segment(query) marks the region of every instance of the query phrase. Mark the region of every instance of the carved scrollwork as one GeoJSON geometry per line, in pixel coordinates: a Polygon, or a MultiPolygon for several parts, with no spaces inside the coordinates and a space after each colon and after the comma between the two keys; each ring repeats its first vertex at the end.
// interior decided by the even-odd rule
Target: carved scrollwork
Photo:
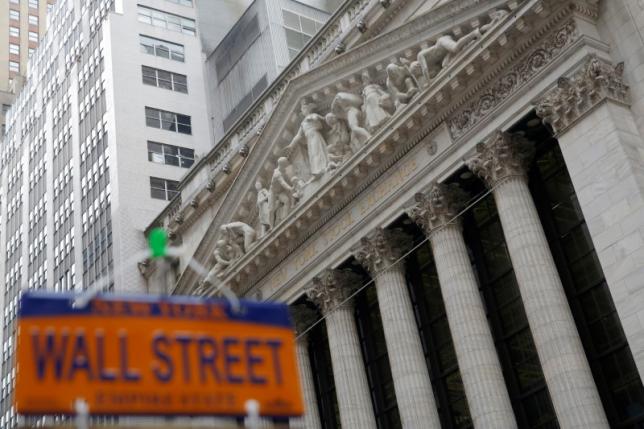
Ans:
{"type": "Polygon", "coordinates": [[[350,298],[355,290],[362,285],[363,277],[349,270],[336,270],[328,269],[313,279],[306,289],[307,296],[316,304],[320,307],[324,315],[333,310],[341,305],[346,305],[350,303],[350,298]]]}
{"type": "Polygon", "coordinates": [[[374,276],[383,270],[388,269],[400,259],[412,246],[412,238],[401,230],[397,229],[392,230],[388,229],[378,228],[367,236],[362,238],[359,245],[352,252],[357,261],[374,276]]]}
{"type": "Polygon", "coordinates": [[[476,154],[466,161],[466,164],[471,171],[485,181],[488,187],[492,188],[501,181],[509,177],[516,176],[524,176],[534,156],[535,151],[534,144],[522,136],[502,131],[498,131],[484,143],[479,143],[476,147],[476,154]]]}
{"type": "Polygon", "coordinates": [[[557,134],[564,132],[586,113],[601,102],[607,99],[624,104],[629,103],[628,88],[623,79],[624,64],[620,63],[614,66],[600,59],[596,55],[591,55],[579,70],[570,77],[563,77],[558,80],[556,87],[535,103],[536,114],[543,119],[544,123],[550,125],[557,134]]]}
{"type": "Polygon", "coordinates": [[[458,224],[457,216],[467,202],[468,196],[466,192],[456,183],[448,184],[443,184],[433,183],[427,193],[419,193],[415,195],[416,204],[406,211],[412,220],[422,227],[426,234],[430,234],[438,228],[451,224],[458,224]]]}

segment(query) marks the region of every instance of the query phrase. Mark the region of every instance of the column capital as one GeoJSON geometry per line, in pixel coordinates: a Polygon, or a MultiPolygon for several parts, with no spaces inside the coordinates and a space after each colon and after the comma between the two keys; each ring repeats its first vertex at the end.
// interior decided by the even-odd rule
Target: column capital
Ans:
{"type": "Polygon", "coordinates": [[[509,177],[516,176],[525,176],[535,153],[534,145],[524,137],[517,134],[513,134],[499,130],[492,135],[488,140],[483,143],[479,143],[476,147],[476,153],[465,162],[470,170],[484,181],[488,187],[492,187],[501,181],[509,177]]]}
{"type": "Polygon", "coordinates": [[[412,207],[406,210],[410,218],[417,224],[422,227],[426,234],[428,235],[438,228],[448,225],[460,225],[459,220],[455,218],[468,201],[468,195],[457,183],[447,184],[441,184],[433,182],[430,186],[429,192],[423,193],[416,193],[415,198],[416,204],[412,207]]]}
{"type": "Polygon", "coordinates": [[[353,249],[352,252],[357,261],[373,276],[384,269],[388,267],[403,256],[412,246],[412,237],[399,229],[391,229],[377,228],[368,235],[360,240],[360,244],[353,249]]]}
{"type": "Polygon", "coordinates": [[[582,65],[577,68],[570,77],[562,77],[558,79],[556,86],[535,102],[536,113],[544,123],[550,125],[555,133],[559,135],[565,132],[586,114],[605,100],[609,100],[626,105],[630,104],[629,93],[629,88],[624,82],[623,76],[624,70],[624,62],[614,65],[591,54],[582,65]]]}
{"type": "Polygon", "coordinates": [[[350,297],[355,290],[362,285],[363,277],[349,270],[327,269],[313,279],[306,289],[306,293],[309,298],[320,307],[321,311],[325,314],[339,306],[350,297]]]}
{"type": "Polygon", "coordinates": [[[296,335],[299,335],[305,331],[316,321],[317,317],[316,311],[304,304],[298,304],[294,305],[289,305],[289,311],[290,315],[294,323],[296,335]]]}

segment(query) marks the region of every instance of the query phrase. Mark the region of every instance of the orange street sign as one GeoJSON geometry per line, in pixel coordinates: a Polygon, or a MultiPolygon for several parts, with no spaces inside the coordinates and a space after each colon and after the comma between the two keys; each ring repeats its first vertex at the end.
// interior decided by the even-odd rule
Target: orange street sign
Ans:
{"type": "Polygon", "coordinates": [[[259,402],[261,415],[268,417],[288,417],[302,415],[303,408],[296,364],[294,336],[286,304],[241,301],[241,311],[234,311],[226,301],[188,297],[133,297],[100,295],[83,308],[73,308],[73,294],[25,293],[21,299],[18,324],[15,405],[17,412],[23,414],[74,414],[75,399],[85,399],[92,415],[199,415],[244,416],[246,400],[254,399],[259,402]]]}

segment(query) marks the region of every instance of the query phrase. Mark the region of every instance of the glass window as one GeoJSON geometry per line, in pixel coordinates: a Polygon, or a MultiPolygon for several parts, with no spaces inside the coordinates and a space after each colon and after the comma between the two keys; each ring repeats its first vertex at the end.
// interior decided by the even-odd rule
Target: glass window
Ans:
{"type": "Polygon", "coordinates": [[[293,59],[297,54],[308,42],[311,38],[323,25],[322,23],[287,10],[283,10],[283,18],[286,35],[288,49],[290,58],[293,59]]]}
{"type": "Polygon", "coordinates": [[[13,4],[18,4],[18,5],[20,4],[20,0],[10,0],[10,3],[13,4]]]}
{"type": "Polygon", "coordinates": [[[145,109],[146,124],[147,126],[185,134],[191,134],[191,120],[190,116],[175,113],[147,107],[145,109]]]}
{"type": "Polygon", "coordinates": [[[34,25],[37,26],[39,22],[38,16],[29,14],[31,15],[28,16],[28,21],[30,25],[34,25]]]}
{"type": "Polygon", "coordinates": [[[13,61],[9,61],[9,70],[12,72],[19,72],[20,68],[20,64],[17,62],[13,61]]]}
{"type": "Polygon", "coordinates": [[[171,180],[153,177],[150,177],[150,181],[151,197],[155,199],[172,200],[178,193],[178,188],[179,182],[171,180]]]}
{"type": "Polygon", "coordinates": [[[156,56],[182,62],[184,61],[184,46],[182,45],[169,42],[142,35],[140,35],[140,42],[141,50],[145,53],[156,56]]]}
{"type": "Polygon", "coordinates": [[[141,22],[162,28],[190,35],[195,35],[196,33],[195,21],[193,19],[182,17],[181,16],[139,5],[138,8],[138,20],[141,22]]]}
{"type": "Polygon", "coordinates": [[[39,5],[39,1],[37,0],[29,0],[28,2],[29,8],[36,9],[38,9],[39,5]]]}
{"type": "Polygon", "coordinates": [[[9,35],[13,37],[19,37],[20,35],[20,31],[18,27],[10,26],[9,29],[9,35]]]}
{"type": "Polygon", "coordinates": [[[10,43],[9,46],[9,50],[10,54],[20,55],[20,47],[18,44],[10,43]]]}
{"type": "Polygon", "coordinates": [[[20,19],[20,15],[19,11],[11,9],[9,11],[9,18],[12,20],[18,20],[20,19]]]}
{"type": "Polygon", "coordinates": [[[144,66],[142,66],[143,83],[150,85],[172,90],[183,93],[187,93],[187,79],[185,75],[183,75],[167,71],[144,66]]]}
{"type": "Polygon", "coordinates": [[[192,166],[194,162],[194,150],[171,145],[148,141],[148,159],[152,162],[188,168],[192,166]]]}
{"type": "Polygon", "coordinates": [[[39,37],[37,32],[29,31],[28,36],[29,41],[34,42],[38,42],[39,37]]]}

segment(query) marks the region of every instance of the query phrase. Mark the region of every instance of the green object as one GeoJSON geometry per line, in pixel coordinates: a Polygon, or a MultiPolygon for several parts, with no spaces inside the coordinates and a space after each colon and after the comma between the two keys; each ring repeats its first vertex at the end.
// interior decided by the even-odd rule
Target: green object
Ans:
{"type": "Polygon", "coordinates": [[[148,242],[151,253],[152,258],[158,258],[167,256],[167,252],[168,238],[167,232],[162,228],[155,228],[151,230],[148,236],[148,242]]]}

